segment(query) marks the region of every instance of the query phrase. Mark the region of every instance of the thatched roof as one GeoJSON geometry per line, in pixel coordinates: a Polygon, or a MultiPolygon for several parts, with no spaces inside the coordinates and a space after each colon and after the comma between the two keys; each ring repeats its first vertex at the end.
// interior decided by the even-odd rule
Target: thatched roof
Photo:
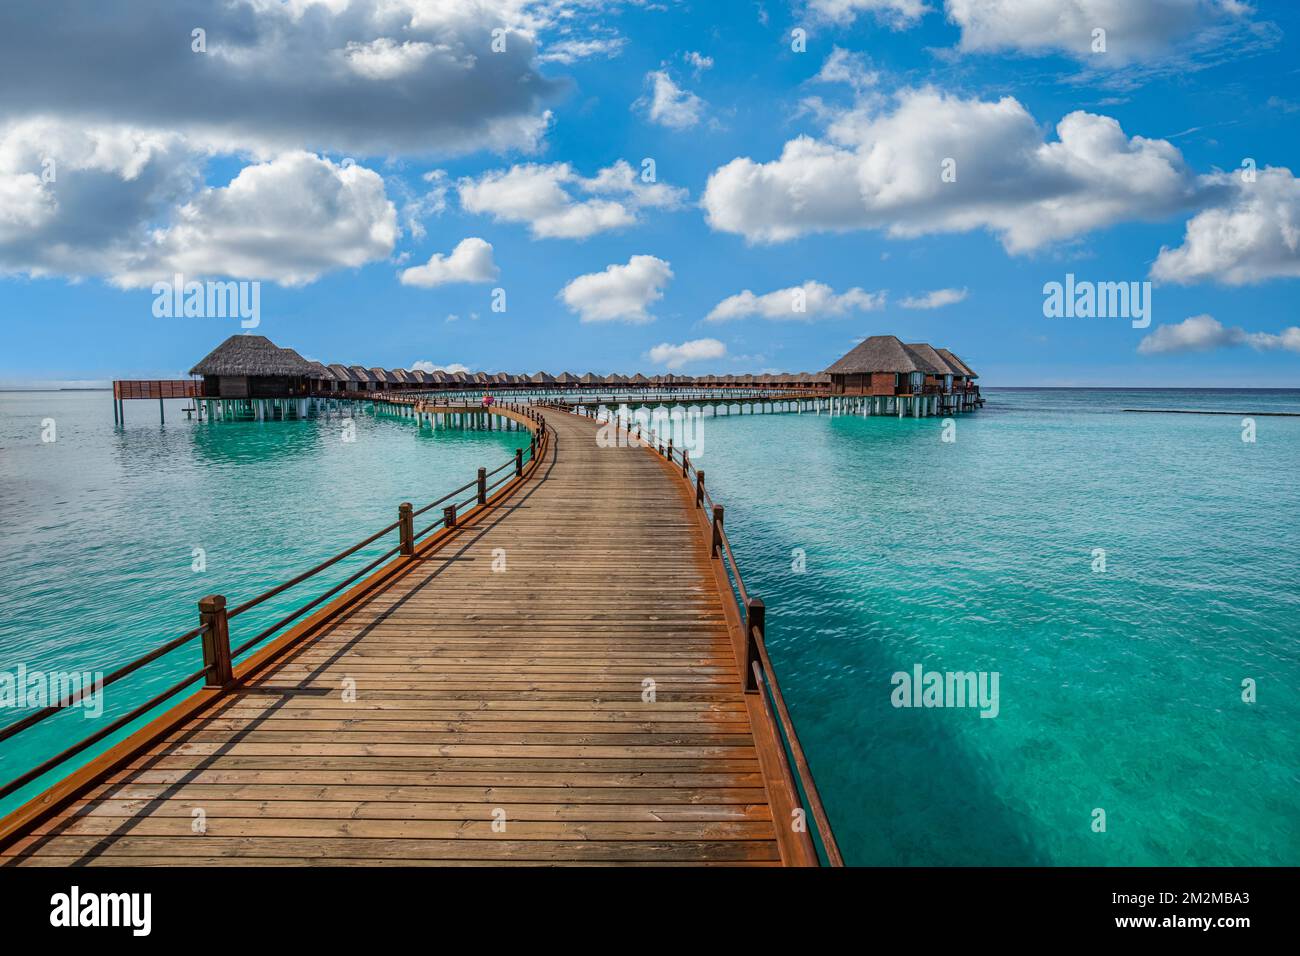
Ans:
{"type": "Polygon", "coordinates": [[[388,372],[389,378],[391,382],[399,384],[409,384],[415,381],[407,370],[401,369],[393,369],[388,372]]]}
{"type": "Polygon", "coordinates": [[[264,336],[239,334],[231,336],[218,346],[190,370],[191,375],[318,377],[312,365],[295,352],[277,347],[264,336]]]}
{"type": "Polygon", "coordinates": [[[545,371],[540,371],[529,377],[529,381],[533,384],[550,384],[555,382],[555,378],[545,371]]]}
{"type": "Polygon", "coordinates": [[[310,362],[313,371],[311,378],[325,381],[334,380],[336,377],[333,372],[320,362],[310,362]]]}
{"type": "Polygon", "coordinates": [[[949,350],[940,348],[935,350],[955,369],[961,369],[955,374],[961,374],[973,379],[979,376],[973,370],[957,356],[949,350]]]}
{"type": "Polygon", "coordinates": [[[918,371],[932,371],[930,364],[909,351],[897,337],[892,335],[880,335],[866,338],[838,361],[824,371],[833,374],[886,373],[908,373],[918,371]]]}
{"type": "Polygon", "coordinates": [[[904,347],[922,369],[929,374],[942,375],[951,374],[951,368],[945,360],[927,343],[907,343],[904,347]]]}
{"type": "Polygon", "coordinates": [[[341,364],[331,364],[328,367],[336,380],[347,382],[350,381],[357,381],[354,373],[348,367],[341,364]]]}
{"type": "Polygon", "coordinates": [[[395,382],[388,371],[378,367],[373,367],[369,369],[372,377],[372,381],[391,384],[395,382]]]}
{"type": "Polygon", "coordinates": [[[642,385],[647,384],[649,380],[641,373],[638,372],[628,380],[631,384],[642,385]]]}
{"type": "Polygon", "coordinates": [[[356,381],[363,383],[373,383],[377,380],[370,370],[364,367],[357,365],[349,366],[349,370],[356,381]]]}
{"type": "Polygon", "coordinates": [[[600,377],[591,372],[588,372],[581,376],[579,380],[580,384],[589,385],[597,384],[601,381],[600,377]]]}

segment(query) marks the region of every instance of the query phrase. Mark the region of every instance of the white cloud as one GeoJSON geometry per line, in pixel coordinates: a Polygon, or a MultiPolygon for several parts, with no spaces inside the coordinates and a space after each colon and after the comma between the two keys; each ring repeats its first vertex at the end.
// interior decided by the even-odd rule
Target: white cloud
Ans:
{"type": "Polygon", "coordinates": [[[885,293],[869,293],[856,287],[838,295],[826,284],[810,280],[800,285],[759,295],[747,290],[724,299],[715,306],[706,317],[707,322],[721,322],[756,316],[771,320],[810,320],[843,316],[853,311],[869,311],[881,308],[885,300],[885,293]]]}
{"type": "Polygon", "coordinates": [[[389,37],[380,37],[368,43],[348,42],[344,55],[349,67],[359,75],[371,80],[391,80],[419,69],[421,64],[436,50],[432,43],[412,41],[399,43],[389,37]]]}
{"type": "Polygon", "coordinates": [[[860,92],[876,85],[879,80],[879,73],[871,68],[865,55],[835,46],[827,57],[814,80],[823,83],[845,83],[856,91],[860,92]]]}
{"type": "Polygon", "coordinates": [[[360,266],[390,256],[398,234],[396,210],[386,196],[381,176],[359,165],[341,166],[306,152],[292,152],[270,161],[247,166],[225,187],[203,189],[178,210],[174,224],[154,231],[145,247],[111,277],[121,286],[145,286],[178,272],[188,277],[214,275],[270,280],[289,286],[305,284],[334,269],[360,266]]]}
{"type": "Polygon", "coordinates": [[[933,309],[959,303],[965,300],[969,294],[967,289],[946,288],[931,291],[918,296],[903,298],[900,303],[903,308],[912,309],[933,309]]]}
{"type": "Polygon", "coordinates": [[[492,215],[498,221],[528,223],[535,238],[582,238],[635,223],[639,210],[647,208],[670,209],[679,207],[687,196],[686,191],[660,183],[644,183],[628,163],[621,160],[590,178],[580,177],[568,163],[515,165],[508,170],[487,173],[477,179],[463,179],[459,184],[460,203],[468,212],[492,215]],[[575,191],[590,194],[593,198],[580,200],[574,197],[575,191]]]}
{"type": "Polygon", "coordinates": [[[1259,351],[1285,350],[1300,353],[1300,327],[1292,326],[1277,334],[1260,332],[1251,333],[1241,328],[1225,326],[1208,314],[1201,314],[1172,325],[1162,325],[1142,339],[1137,350],[1142,354],[1173,354],[1210,351],[1227,347],[1246,345],[1259,351]]]}
{"type": "Polygon", "coordinates": [[[669,263],[654,256],[634,254],[625,265],[612,264],[602,272],[583,275],[574,279],[561,290],[560,297],[571,310],[579,315],[582,322],[620,321],[643,323],[654,320],[647,310],[650,305],[663,297],[663,288],[673,276],[669,263]]]}
{"type": "Polygon", "coordinates": [[[463,364],[453,363],[446,365],[437,365],[429,361],[417,361],[410,366],[411,370],[431,373],[436,372],[444,372],[448,373],[467,372],[471,370],[463,364]]]}
{"type": "Polygon", "coordinates": [[[665,69],[647,73],[645,80],[651,87],[648,101],[644,101],[649,119],[653,122],[674,130],[684,130],[697,125],[703,116],[705,105],[704,101],[693,93],[678,87],[665,69]]]}
{"type": "Polygon", "coordinates": [[[1090,65],[1105,68],[1161,55],[1185,41],[1248,22],[1253,9],[1237,0],[1068,0],[946,0],[947,18],[961,29],[960,49],[983,52],[1010,50],[1034,54],[1059,52],[1087,59],[1090,65]],[[1093,53],[1093,29],[1106,30],[1106,52],[1093,53]]]}
{"type": "Polygon", "coordinates": [[[1209,280],[1237,286],[1277,278],[1300,278],[1300,183],[1287,168],[1269,168],[1257,171],[1255,183],[1243,182],[1240,172],[1213,175],[1204,178],[1227,195],[1224,202],[1198,213],[1187,224],[1182,245],[1175,248],[1162,247],[1150,273],[1156,281],[1186,284],[1209,280]]]}
{"type": "Polygon", "coordinates": [[[619,55],[627,43],[623,36],[605,39],[588,39],[584,40],[568,39],[546,45],[543,51],[538,58],[539,62],[553,62],[569,65],[580,60],[595,57],[611,59],[619,55]]]}
{"type": "Polygon", "coordinates": [[[359,266],[391,256],[398,233],[396,213],[378,173],[358,165],[341,165],[298,150],[246,166],[225,186],[201,188],[201,170],[207,157],[179,134],[120,126],[96,127],[75,122],[41,118],[0,126],[0,195],[5,197],[0,218],[0,272],[34,275],[103,276],[120,287],[141,287],[182,272],[188,280],[214,276],[266,280],[300,286],[333,269],[359,266]],[[54,177],[33,193],[32,170],[40,170],[47,159],[54,177]]]}
{"type": "Polygon", "coordinates": [[[722,358],[726,353],[726,346],[720,341],[711,337],[683,342],[679,344],[662,343],[652,348],[647,354],[652,362],[665,365],[669,369],[677,369],[689,362],[701,360],[722,358]]]}
{"type": "Polygon", "coordinates": [[[925,0],[808,0],[808,10],[815,18],[841,25],[852,23],[859,15],[867,13],[894,29],[901,29],[912,26],[931,10],[925,0]]]}
{"type": "Polygon", "coordinates": [[[687,51],[683,56],[683,60],[692,66],[694,72],[697,77],[702,73],[710,69],[714,66],[714,59],[697,51],[687,51]]]}
{"type": "Polygon", "coordinates": [[[1032,115],[1012,96],[993,102],[951,96],[929,87],[898,92],[892,113],[865,103],[836,115],[823,140],[804,135],[787,142],[779,158],[763,164],[746,157],[735,159],[711,173],[701,200],[712,228],[740,234],[752,242],[779,242],[810,233],[880,228],[899,238],[986,229],[996,234],[1008,250],[1017,254],[1127,220],[1161,218],[1192,203],[1200,189],[1178,150],[1166,141],[1126,136],[1115,119],[1077,110],[1056,124],[1057,139],[1045,142],[1032,115]],[[954,160],[955,181],[945,182],[942,175],[947,160],[954,160]]]}
{"type": "Polygon", "coordinates": [[[482,283],[491,281],[498,277],[499,271],[494,261],[492,245],[481,238],[472,237],[462,240],[449,255],[434,254],[426,264],[406,269],[399,274],[401,284],[428,288],[449,283],[482,283]]]}

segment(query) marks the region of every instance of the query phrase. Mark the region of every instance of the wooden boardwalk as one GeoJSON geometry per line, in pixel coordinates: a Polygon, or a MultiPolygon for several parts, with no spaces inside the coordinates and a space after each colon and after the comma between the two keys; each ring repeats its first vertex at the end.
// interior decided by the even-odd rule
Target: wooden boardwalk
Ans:
{"type": "Polygon", "coordinates": [[[156,733],[116,766],[100,773],[92,763],[60,809],[0,829],[2,865],[108,865],[815,864],[810,837],[791,826],[797,800],[776,729],[756,693],[745,693],[737,663],[741,630],[734,600],[710,555],[709,532],[680,469],[646,447],[598,448],[594,422],[556,411],[548,415],[551,439],[535,470],[504,497],[405,559],[371,593],[270,660],[195,713],[156,733]]]}

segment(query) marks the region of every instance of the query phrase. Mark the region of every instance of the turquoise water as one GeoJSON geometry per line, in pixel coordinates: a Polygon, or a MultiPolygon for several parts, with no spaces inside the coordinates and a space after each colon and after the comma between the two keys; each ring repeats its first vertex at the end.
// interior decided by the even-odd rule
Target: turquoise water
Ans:
{"type": "MultiPolygon", "coordinates": [[[[474,479],[478,467],[496,468],[528,442],[526,433],[417,429],[412,419],[360,414],[355,420],[355,441],[345,441],[341,417],[267,422],[187,422],[180,401],[167,403],[166,424],[160,426],[156,402],[127,402],[127,428],[114,429],[110,394],[102,392],[0,393],[0,635],[0,672],[13,673],[21,663],[30,670],[110,671],[198,625],[197,601],[206,594],[223,593],[232,607],[300,573],[396,520],[398,503],[410,500],[417,508],[474,479]],[[42,421],[54,419],[56,442],[41,442],[42,421]],[[195,573],[195,549],[203,549],[206,569],[195,573]]],[[[6,782],[100,726],[72,708],[0,745],[0,777],[6,782]]],[[[391,534],[316,578],[231,621],[231,644],[236,646],[397,544],[391,534]]],[[[123,714],[203,664],[197,639],[106,690],[105,715],[123,714]]],[[[35,785],[0,802],[3,812],[40,789],[35,785]]],[[[416,520],[418,531],[441,515],[440,507],[416,520]]]]}
{"type": "Polygon", "coordinates": [[[1293,865],[1300,862],[1300,515],[1300,418],[1257,418],[1257,442],[1243,444],[1237,417],[1125,414],[1124,406],[1300,411],[1300,393],[988,391],[989,407],[957,419],[955,443],[941,442],[942,421],[783,415],[707,419],[702,466],[720,503],[748,586],[767,603],[769,642],[782,684],[847,860],[861,864],[1293,865]],[[1000,714],[985,720],[974,709],[892,707],[890,675],[918,664],[932,671],[999,671],[1000,714]],[[1242,679],[1257,681],[1257,703],[1242,703],[1242,679]],[[1106,572],[1093,573],[1093,548],[1106,549],[1106,572]],[[1106,811],[1106,832],[1092,832],[1095,808],[1106,811]],[[795,548],[806,551],[806,572],[793,573],[795,548]]]}
{"type": "MultiPolygon", "coordinates": [[[[989,392],[989,408],[957,419],[955,443],[941,442],[942,421],[782,415],[706,419],[698,462],[720,502],[749,588],[767,601],[772,654],[846,858],[858,864],[1299,864],[1300,510],[1296,509],[1300,418],[1257,418],[1257,442],[1242,443],[1239,417],[1125,414],[1133,406],[1300,411],[1300,393],[1208,393],[1020,390],[989,392]],[[919,664],[936,671],[998,671],[1000,714],[983,720],[973,708],[892,708],[890,676],[919,664]],[[1257,681],[1257,702],[1240,700],[1244,678],[1257,681]],[[1092,571],[1095,548],[1106,549],[1106,572],[1092,571]],[[1106,832],[1092,832],[1095,808],[1106,810],[1106,832]],[[806,554],[803,574],[793,570],[795,548],[806,554]]],[[[356,443],[340,442],[338,421],[193,424],[171,408],[163,428],[149,403],[132,404],[127,431],[114,432],[108,396],[70,393],[0,394],[0,582],[0,671],[16,665],[106,670],[193,626],[197,598],[218,591],[236,602],[292,575],[392,520],[398,501],[426,502],[510,456],[519,435],[417,431],[409,420],[361,418],[356,443]],[[57,420],[58,442],[40,444],[40,421],[57,420]],[[207,572],[191,572],[193,547],[207,549],[207,572]]],[[[0,747],[0,777],[9,778],[94,725],[73,710],[0,747]]],[[[122,709],[199,664],[196,646],[109,696],[122,709]]],[[[233,640],[254,629],[240,617],[233,640]]]]}

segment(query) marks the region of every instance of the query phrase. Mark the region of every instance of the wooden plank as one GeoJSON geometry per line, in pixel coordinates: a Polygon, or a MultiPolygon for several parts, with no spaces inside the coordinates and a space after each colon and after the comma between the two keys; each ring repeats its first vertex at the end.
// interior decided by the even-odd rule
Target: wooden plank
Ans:
{"type": "Polygon", "coordinates": [[[791,796],[774,758],[777,737],[743,685],[737,664],[737,616],[728,586],[708,557],[708,537],[678,471],[644,448],[598,448],[590,421],[551,412],[552,443],[513,494],[421,544],[417,556],[394,562],[239,670],[240,685],[155,723],[112,758],[55,794],[58,804],[1,828],[3,864],[274,865],[644,864],[763,865],[809,862],[786,829],[791,796]],[[191,832],[195,809],[205,813],[206,834],[191,832]],[[505,811],[505,829],[494,828],[493,810],[505,811]],[[507,570],[493,570],[503,553],[507,570]]]}

